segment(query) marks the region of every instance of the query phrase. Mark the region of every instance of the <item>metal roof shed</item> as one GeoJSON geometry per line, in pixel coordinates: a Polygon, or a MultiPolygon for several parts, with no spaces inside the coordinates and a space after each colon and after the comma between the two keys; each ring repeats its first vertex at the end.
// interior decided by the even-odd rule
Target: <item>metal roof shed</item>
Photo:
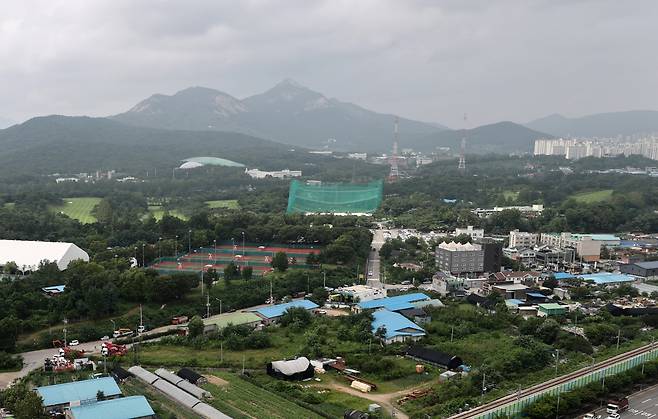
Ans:
{"type": "Polygon", "coordinates": [[[307,310],[318,308],[319,306],[313,302],[309,300],[297,300],[286,303],[269,306],[259,308],[254,311],[262,316],[267,319],[274,319],[281,316],[290,308],[303,308],[307,310]]]}
{"type": "Polygon", "coordinates": [[[110,377],[104,377],[102,378],[85,380],[54,385],[41,387],[36,388],[37,393],[41,396],[45,407],[63,405],[73,402],[89,400],[95,400],[98,392],[102,391],[106,397],[115,397],[123,394],[114,379],[110,377]]]}
{"type": "Polygon", "coordinates": [[[139,366],[133,366],[128,369],[128,371],[140,379],[148,384],[152,384],[161,378],[143,368],[139,366]]]}
{"type": "Polygon", "coordinates": [[[164,393],[169,397],[182,405],[191,409],[199,403],[200,403],[200,400],[181,389],[163,379],[161,379],[151,384],[156,388],[164,393]]]}
{"type": "Polygon", "coordinates": [[[176,386],[180,388],[200,399],[207,397],[211,397],[211,393],[185,380],[181,380],[176,386]]]}
{"type": "Polygon", "coordinates": [[[124,419],[147,418],[155,417],[155,413],[144,396],[131,396],[115,399],[102,401],[94,403],[71,407],[70,412],[71,419],[124,419]]]}
{"type": "Polygon", "coordinates": [[[184,379],[174,374],[173,373],[162,368],[158,368],[160,369],[155,370],[155,374],[160,377],[173,384],[176,385],[182,381],[184,381],[184,379]]]}
{"type": "Polygon", "coordinates": [[[231,417],[219,411],[213,407],[205,403],[200,403],[195,406],[192,410],[202,416],[209,419],[232,419],[231,417]]]}
{"type": "Polygon", "coordinates": [[[543,313],[548,316],[555,315],[562,315],[567,313],[567,307],[556,303],[546,303],[544,304],[538,304],[539,312],[543,313]]]}

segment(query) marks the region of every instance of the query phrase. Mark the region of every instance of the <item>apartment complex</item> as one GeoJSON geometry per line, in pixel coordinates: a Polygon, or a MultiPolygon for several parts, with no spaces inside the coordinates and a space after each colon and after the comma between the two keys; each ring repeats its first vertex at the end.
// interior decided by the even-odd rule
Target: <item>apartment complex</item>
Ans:
{"type": "Polygon", "coordinates": [[[517,229],[509,232],[509,248],[523,248],[532,247],[538,244],[539,238],[539,234],[537,233],[522,232],[517,229]]]}
{"type": "Polygon", "coordinates": [[[562,138],[556,139],[539,139],[535,141],[534,148],[534,155],[561,155],[570,160],[575,160],[586,157],[593,157],[600,158],[605,156],[626,155],[641,155],[650,159],[658,160],[658,135],[637,135],[624,138],[610,138],[566,139],[562,138]]]}
{"type": "Polygon", "coordinates": [[[540,237],[541,244],[562,250],[566,248],[570,248],[574,249],[578,258],[585,262],[592,262],[600,260],[600,256],[602,241],[593,239],[592,235],[574,234],[566,232],[561,233],[542,233],[540,237]]]}
{"type": "Polygon", "coordinates": [[[436,264],[439,270],[453,274],[476,273],[484,271],[484,251],[481,245],[468,243],[462,244],[454,242],[442,243],[437,246],[436,251],[436,264]]]}

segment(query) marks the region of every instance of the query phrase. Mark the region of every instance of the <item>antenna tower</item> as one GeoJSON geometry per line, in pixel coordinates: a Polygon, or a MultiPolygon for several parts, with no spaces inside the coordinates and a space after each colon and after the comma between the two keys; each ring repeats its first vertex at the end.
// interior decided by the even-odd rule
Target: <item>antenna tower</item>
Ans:
{"type": "Polygon", "coordinates": [[[466,124],[467,116],[468,115],[464,114],[464,135],[461,140],[461,145],[459,161],[458,165],[458,169],[461,171],[465,171],[466,169],[465,153],[466,143],[466,124]]]}
{"type": "Polygon", "coordinates": [[[399,119],[396,115],[394,127],[394,137],[392,154],[389,160],[390,166],[390,172],[388,178],[389,182],[394,182],[399,179],[398,156],[398,145],[399,133],[398,129],[399,119]]]}

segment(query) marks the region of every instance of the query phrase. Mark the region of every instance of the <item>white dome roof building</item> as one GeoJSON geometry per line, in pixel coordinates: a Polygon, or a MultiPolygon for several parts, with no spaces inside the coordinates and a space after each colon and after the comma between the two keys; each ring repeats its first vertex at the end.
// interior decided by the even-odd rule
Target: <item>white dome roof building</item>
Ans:
{"type": "Polygon", "coordinates": [[[55,262],[60,270],[65,270],[72,261],[79,259],[88,262],[90,257],[86,252],[73,243],[11,240],[0,240],[0,265],[5,265],[10,262],[15,262],[20,271],[34,271],[38,269],[41,261],[55,262]]]}

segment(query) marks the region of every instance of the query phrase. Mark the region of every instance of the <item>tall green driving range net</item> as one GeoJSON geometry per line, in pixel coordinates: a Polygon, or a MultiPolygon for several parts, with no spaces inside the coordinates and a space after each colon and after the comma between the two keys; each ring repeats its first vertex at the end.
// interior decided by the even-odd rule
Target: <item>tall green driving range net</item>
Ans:
{"type": "Polygon", "coordinates": [[[360,214],[369,214],[375,212],[382,202],[383,188],[383,181],[377,181],[364,184],[333,183],[327,184],[306,184],[293,179],[290,186],[287,213],[337,213],[360,214]]]}

